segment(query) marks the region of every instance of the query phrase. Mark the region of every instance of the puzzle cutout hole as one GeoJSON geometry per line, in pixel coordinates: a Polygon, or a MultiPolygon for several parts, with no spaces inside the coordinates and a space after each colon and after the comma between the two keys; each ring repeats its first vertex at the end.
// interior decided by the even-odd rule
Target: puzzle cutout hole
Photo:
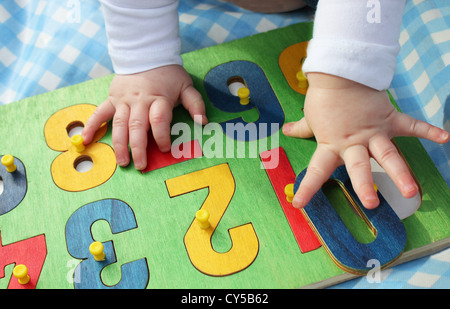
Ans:
{"type": "Polygon", "coordinates": [[[87,155],[82,155],[78,157],[77,157],[74,162],[74,167],[78,172],[83,173],[89,171],[93,166],[93,162],[91,158],[87,155]]]}
{"type": "Polygon", "coordinates": [[[80,121],[74,121],[70,123],[69,123],[66,128],[67,133],[70,138],[76,135],[81,135],[81,133],[84,127],[84,124],[80,121]]]}
{"type": "Polygon", "coordinates": [[[232,95],[237,97],[238,95],[238,90],[247,86],[244,79],[242,77],[238,76],[234,76],[230,78],[229,78],[227,82],[228,88],[230,92],[232,95]]]}
{"type": "Polygon", "coordinates": [[[396,213],[398,217],[402,220],[410,216],[416,212],[419,208],[422,202],[422,197],[419,191],[415,196],[411,198],[407,198],[403,197],[401,193],[397,187],[389,176],[385,171],[375,160],[371,158],[370,160],[372,173],[374,182],[377,186],[380,193],[396,213]]]}
{"type": "Polygon", "coordinates": [[[353,199],[354,198],[349,197],[347,193],[344,193],[345,188],[343,186],[338,180],[331,179],[324,184],[322,188],[323,192],[328,199],[351,234],[358,242],[367,244],[373,242],[376,238],[372,227],[367,224],[363,219],[358,208],[359,207],[353,199]],[[336,203],[331,203],[331,200],[339,202],[336,203]]]}
{"type": "Polygon", "coordinates": [[[303,64],[306,59],[306,57],[302,57],[300,61],[300,68],[302,68],[303,64]]]}

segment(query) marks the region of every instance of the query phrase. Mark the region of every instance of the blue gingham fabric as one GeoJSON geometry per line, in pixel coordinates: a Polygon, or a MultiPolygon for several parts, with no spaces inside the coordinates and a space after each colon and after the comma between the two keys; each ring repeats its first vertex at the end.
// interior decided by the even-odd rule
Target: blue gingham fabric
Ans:
{"type": "MultiPolygon", "coordinates": [[[[395,76],[390,90],[403,112],[408,114],[418,119],[426,121],[434,125],[445,129],[450,132],[450,0],[411,0],[406,3],[401,32],[399,40],[401,48],[398,58],[395,76]]],[[[420,140],[438,168],[450,187],[450,142],[443,146],[426,140],[420,140]]]]}
{"type": "Polygon", "coordinates": [[[258,14],[243,10],[229,3],[215,0],[200,1],[196,0],[181,0],[179,7],[180,33],[182,38],[182,51],[183,53],[245,37],[258,33],[264,32],[296,23],[308,21],[311,21],[314,12],[311,8],[292,13],[278,14],[258,14]]]}
{"type": "Polygon", "coordinates": [[[450,249],[447,249],[433,255],[414,260],[410,262],[406,263],[381,271],[378,276],[370,277],[363,277],[355,279],[330,287],[330,289],[450,289],[450,249]]]}
{"type": "MultiPolygon", "coordinates": [[[[0,104],[8,104],[21,99],[109,74],[114,71],[108,54],[103,18],[98,0],[0,0],[0,104]]],[[[407,0],[400,39],[402,48],[398,58],[397,70],[390,91],[404,112],[419,119],[424,120],[450,131],[450,68],[450,2],[446,0],[407,0]]],[[[279,14],[264,14],[252,13],[219,0],[181,0],[179,10],[182,51],[187,52],[300,22],[311,21],[315,12],[311,9],[303,9],[295,12],[279,14]]],[[[450,288],[450,248],[439,253],[387,269],[381,273],[381,282],[370,283],[364,276],[332,287],[334,288],[450,288]]],[[[450,187],[450,145],[441,146],[425,141],[421,141],[450,187]]]]}
{"type": "Polygon", "coordinates": [[[0,0],[0,104],[6,104],[24,98],[105,75],[112,73],[112,66],[106,49],[107,42],[104,29],[104,23],[97,1],[78,0],[48,1],[26,0],[0,0]]]}

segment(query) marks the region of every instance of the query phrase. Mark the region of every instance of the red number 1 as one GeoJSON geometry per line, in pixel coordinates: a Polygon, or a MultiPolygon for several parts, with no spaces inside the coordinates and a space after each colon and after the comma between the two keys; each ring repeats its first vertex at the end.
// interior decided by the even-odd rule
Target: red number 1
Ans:
{"type": "Polygon", "coordinates": [[[29,283],[25,284],[26,285],[19,284],[16,278],[12,277],[8,285],[8,289],[34,289],[38,281],[47,253],[46,243],[44,234],[40,235],[3,246],[1,242],[1,234],[0,237],[0,278],[5,278],[4,267],[10,264],[23,264],[27,266],[30,279],[29,283]]]}

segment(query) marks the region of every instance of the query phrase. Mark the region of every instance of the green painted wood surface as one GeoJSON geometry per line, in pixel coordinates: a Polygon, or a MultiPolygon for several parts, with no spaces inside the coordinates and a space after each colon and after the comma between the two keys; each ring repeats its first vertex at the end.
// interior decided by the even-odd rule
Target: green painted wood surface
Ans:
{"type": "MultiPolygon", "coordinates": [[[[76,193],[60,190],[51,179],[50,164],[61,153],[48,149],[43,132],[45,123],[52,114],[65,107],[81,103],[100,104],[107,96],[112,76],[107,76],[0,107],[0,155],[10,153],[24,163],[27,172],[28,188],[26,196],[19,206],[0,217],[0,230],[4,245],[45,233],[48,253],[37,288],[73,288],[71,273],[79,261],[68,254],[64,229],[71,215],[82,206],[101,199],[112,198],[124,201],[134,210],[138,228],[113,235],[106,221],[98,221],[91,226],[94,239],[101,241],[113,241],[118,262],[105,268],[102,273],[102,281],[109,286],[120,281],[120,265],[146,257],[150,274],[147,288],[297,288],[321,282],[323,286],[345,272],[337,267],[322,248],[302,254],[294,238],[265,171],[260,168],[259,158],[198,158],[143,174],[130,167],[118,169],[106,183],[92,189],[76,193]],[[174,198],[168,196],[165,180],[226,162],[229,164],[236,182],[236,191],[212,238],[214,250],[225,253],[231,245],[228,229],[251,222],[259,239],[259,252],[254,262],[243,271],[224,277],[214,277],[203,274],[193,267],[187,255],[183,238],[208,192],[204,189],[174,198]]],[[[216,123],[237,116],[218,111],[210,104],[203,87],[203,79],[209,70],[222,63],[235,60],[248,60],[257,63],[264,71],[284,111],[286,122],[298,120],[302,117],[303,96],[290,89],[278,65],[278,56],[286,47],[311,38],[312,24],[300,24],[183,55],[185,66],[192,76],[196,87],[204,96],[209,120],[216,123]]],[[[449,239],[450,194],[448,188],[418,140],[413,138],[396,138],[397,142],[415,173],[424,192],[422,206],[414,215],[404,220],[407,233],[406,253],[449,239]]],[[[279,146],[284,148],[293,168],[297,174],[306,167],[316,145],[314,139],[299,140],[279,134],[279,146]]],[[[180,107],[175,109],[174,122],[185,122],[193,126],[186,111],[180,107]]],[[[0,288],[6,288],[11,277],[12,267],[7,265],[4,278],[0,279],[0,288]]],[[[248,122],[257,117],[252,110],[242,115],[248,122]]],[[[111,127],[101,142],[111,145],[111,127]]],[[[272,149],[270,137],[266,143],[272,149]]],[[[209,136],[203,136],[204,143],[209,136]]],[[[254,146],[250,142],[246,147],[254,146]]],[[[229,138],[223,136],[224,142],[229,138]]]]}

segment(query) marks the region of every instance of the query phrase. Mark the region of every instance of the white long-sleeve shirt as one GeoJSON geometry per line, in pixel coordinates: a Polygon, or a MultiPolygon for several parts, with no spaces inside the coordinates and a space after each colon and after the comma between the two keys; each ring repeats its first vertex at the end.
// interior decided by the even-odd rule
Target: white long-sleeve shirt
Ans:
{"type": "Polygon", "coordinates": [[[307,57],[303,65],[303,70],[305,74],[309,72],[320,72],[338,76],[352,80],[378,90],[383,90],[388,88],[392,80],[396,64],[396,58],[400,49],[398,41],[405,0],[319,0],[314,23],[313,37],[308,44],[307,57]]]}
{"type": "Polygon", "coordinates": [[[179,37],[178,8],[178,0],[101,0],[105,22],[106,33],[108,38],[108,48],[114,70],[117,74],[129,74],[141,72],[165,65],[174,64],[182,64],[182,60],[180,55],[181,45],[181,41],[179,37]]]}
{"type": "MultiPolygon", "coordinates": [[[[387,89],[392,81],[399,47],[398,40],[405,0],[320,0],[316,11],[313,34],[308,46],[307,57],[303,66],[304,73],[321,72],[349,79],[379,90],[387,89]]],[[[177,7],[179,0],[100,0],[103,7],[110,54],[115,72],[119,74],[132,74],[171,64],[182,65],[177,7]]]]}

